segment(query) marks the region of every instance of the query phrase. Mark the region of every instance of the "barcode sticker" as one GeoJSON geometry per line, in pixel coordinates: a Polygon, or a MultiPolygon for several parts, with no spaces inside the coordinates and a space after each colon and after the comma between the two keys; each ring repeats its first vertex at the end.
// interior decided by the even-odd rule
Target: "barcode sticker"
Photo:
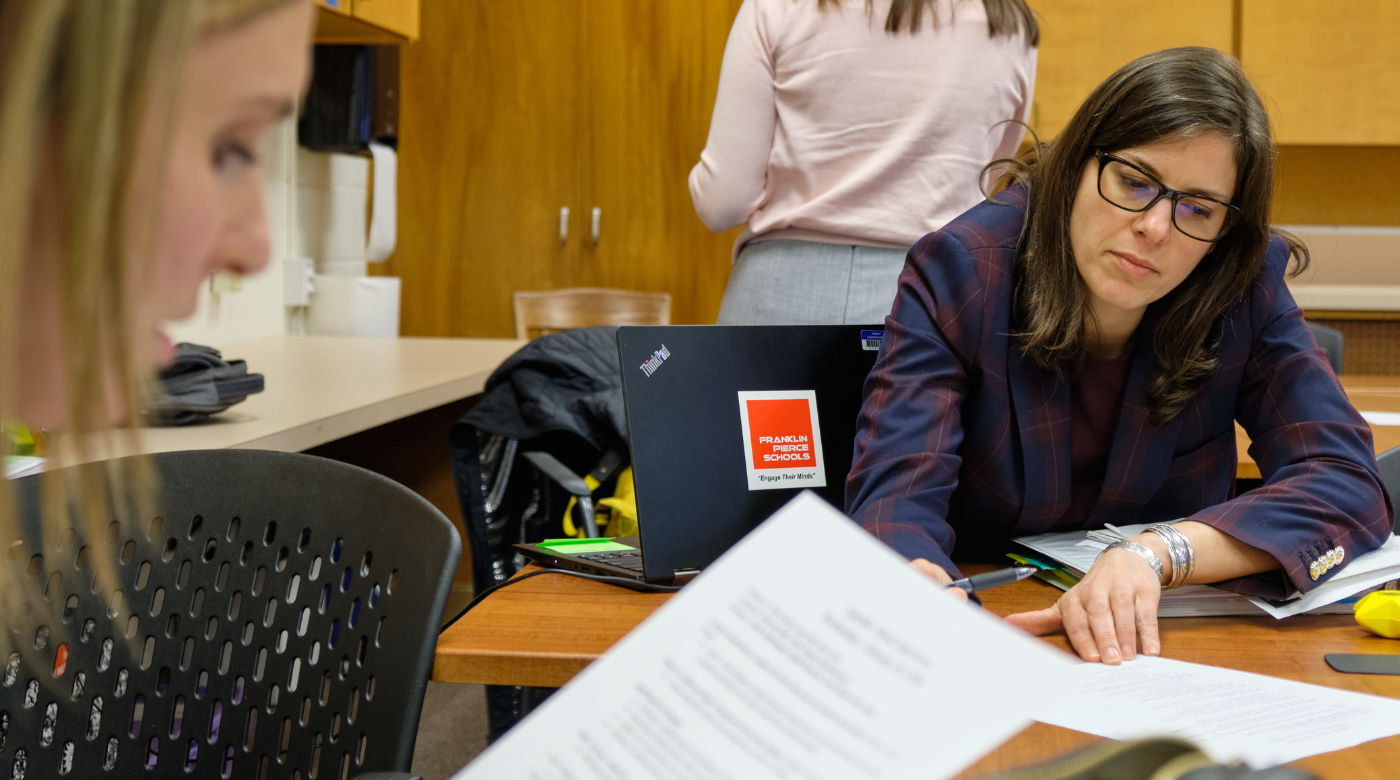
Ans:
{"type": "Polygon", "coordinates": [[[867,351],[878,351],[884,337],[884,330],[861,330],[860,335],[863,349],[867,351]]]}

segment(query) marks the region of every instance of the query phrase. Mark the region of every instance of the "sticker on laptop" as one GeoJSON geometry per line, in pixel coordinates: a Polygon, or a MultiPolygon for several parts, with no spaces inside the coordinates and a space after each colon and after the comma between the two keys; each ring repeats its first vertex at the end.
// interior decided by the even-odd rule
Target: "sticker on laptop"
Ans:
{"type": "Polygon", "coordinates": [[[822,487],[826,485],[815,390],[793,391],[738,391],[749,490],[822,487]]]}
{"type": "Polygon", "coordinates": [[[863,350],[870,351],[878,351],[883,341],[885,332],[882,330],[861,330],[860,334],[863,350]]]}

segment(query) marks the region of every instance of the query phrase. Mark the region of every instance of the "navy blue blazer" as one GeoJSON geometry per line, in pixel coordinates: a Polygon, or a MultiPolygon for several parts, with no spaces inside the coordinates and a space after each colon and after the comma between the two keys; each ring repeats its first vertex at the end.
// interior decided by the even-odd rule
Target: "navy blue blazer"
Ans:
{"type": "MultiPolygon", "coordinates": [[[[1013,272],[1026,195],[1019,186],[979,205],[911,248],[877,362],[866,382],[846,494],[846,511],[869,531],[909,558],[924,557],[953,572],[953,553],[1009,552],[1008,538],[1047,531],[1070,505],[1070,383],[1025,358],[1011,337],[1013,272]]],[[[1261,272],[1220,323],[1219,368],[1180,414],[1159,427],[1150,422],[1146,395],[1154,360],[1151,332],[1172,294],[1149,307],[1140,328],[1102,491],[1083,528],[1186,519],[1205,523],[1274,556],[1296,590],[1306,592],[1341,568],[1334,564],[1376,549],[1390,534],[1394,511],[1377,473],[1370,429],[1347,399],[1283,282],[1290,249],[1275,236],[1261,272]],[[1235,420],[1247,430],[1265,485],[1235,496],[1235,420]],[[1334,563],[1314,579],[1322,559],[1334,563]]],[[[1289,589],[1276,572],[1222,583],[1223,588],[1281,599],[1289,589]]]]}

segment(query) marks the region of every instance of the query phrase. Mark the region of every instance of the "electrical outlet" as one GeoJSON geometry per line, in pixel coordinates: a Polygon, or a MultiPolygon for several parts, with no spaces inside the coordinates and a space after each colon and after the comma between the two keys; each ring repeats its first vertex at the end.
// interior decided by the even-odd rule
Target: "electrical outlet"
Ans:
{"type": "Polygon", "coordinates": [[[309,258],[290,258],[284,261],[284,305],[291,307],[308,306],[314,287],[314,261],[309,258]]]}

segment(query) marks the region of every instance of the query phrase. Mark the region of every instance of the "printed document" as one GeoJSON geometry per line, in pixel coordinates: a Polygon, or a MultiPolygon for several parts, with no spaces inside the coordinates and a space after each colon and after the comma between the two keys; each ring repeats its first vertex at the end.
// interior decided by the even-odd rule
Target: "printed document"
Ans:
{"type": "Polygon", "coordinates": [[[1174,737],[1196,743],[1218,762],[1243,761],[1255,768],[1263,768],[1400,734],[1400,701],[1332,688],[1215,667],[1146,656],[1141,656],[1115,667],[1091,662],[1074,667],[1066,676],[1074,690],[1036,715],[1042,722],[1115,739],[1174,737]]]}
{"type": "Polygon", "coordinates": [[[1053,699],[1072,662],[1068,656],[955,599],[817,496],[804,492],[755,531],[457,776],[461,780],[508,777],[535,780],[582,780],[660,778],[707,780],[949,778],[1027,726],[1024,691],[1053,699]]]}

